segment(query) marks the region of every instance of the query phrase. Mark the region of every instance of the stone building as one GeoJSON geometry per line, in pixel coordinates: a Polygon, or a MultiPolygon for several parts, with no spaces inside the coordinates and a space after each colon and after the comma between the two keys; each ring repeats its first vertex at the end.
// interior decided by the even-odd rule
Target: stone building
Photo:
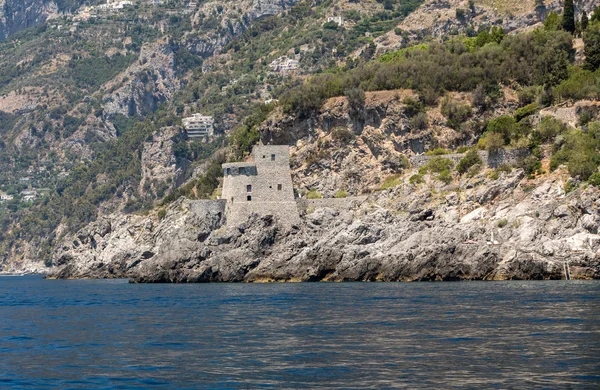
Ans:
{"type": "Polygon", "coordinates": [[[243,222],[253,213],[260,215],[272,215],[278,218],[281,223],[288,225],[296,225],[300,223],[300,219],[294,193],[289,164],[289,149],[288,145],[278,146],[257,146],[253,148],[253,162],[226,163],[222,165],[224,177],[222,195],[222,199],[226,200],[226,215],[228,223],[233,226],[243,222]]]}

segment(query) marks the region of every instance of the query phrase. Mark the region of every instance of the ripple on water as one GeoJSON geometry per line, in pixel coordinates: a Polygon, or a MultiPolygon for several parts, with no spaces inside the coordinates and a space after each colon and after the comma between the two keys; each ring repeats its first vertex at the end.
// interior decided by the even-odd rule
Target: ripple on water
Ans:
{"type": "Polygon", "coordinates": [[[121,281],[50,281],[27,277],[1,279],[0,288],[0,388],[131,388],[150,387],[189,388],[313,388],[402,387],[414,388],[501,387],[594,388],[600,383],[600,282],[533,282],[386,284],[364,283],[338,284],[192,285],[134,285],[121,281]]]}

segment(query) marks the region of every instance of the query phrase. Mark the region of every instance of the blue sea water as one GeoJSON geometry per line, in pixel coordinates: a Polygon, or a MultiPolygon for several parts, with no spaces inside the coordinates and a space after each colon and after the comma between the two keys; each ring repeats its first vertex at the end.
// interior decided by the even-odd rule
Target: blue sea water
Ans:
{"type": "Polygon", "coordinates": [[[51,281],[30,277],[0,277],[0,388],[233,388],[600,388],[600,281],[423,283],[261,284],[132,285],[123,280],[51,281]]]}

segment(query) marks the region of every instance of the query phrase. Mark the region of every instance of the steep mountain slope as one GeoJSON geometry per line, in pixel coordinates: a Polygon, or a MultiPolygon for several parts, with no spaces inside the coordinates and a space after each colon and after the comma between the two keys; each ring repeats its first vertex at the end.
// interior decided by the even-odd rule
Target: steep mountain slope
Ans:
{"type": "MultiPolygon", "coordinates": [[[[539,109],[573,97],[598,99],[593,90],[577,88],[583,76],[572,68],[574,52],[570,35],[553,31],[513,39],[496,30],[486,36],[466,38],[438,25],[425,23],[423,30],[404,33],[402,27],[411,26],[411,13],[457,12],[458,2],[427,2],[419,9],[420,1],[246,1],[152,4],[140,0],[132,7],[87,18],[91,8],[81,7],[35,29],[26,30],[0,44],[0,125],[4,145],[0,152],[0,161],[8,168],[0,179],[0,189],[17,197],[1,205],[3,268],[37,267],[36,261],[43,260],[49,265],[57,246],[67,251],[73,232],[103,215],[137,225],[137,217],[122,214],[164,212],[177,197],[204,198],[218,195],[219,164],[226,158],[240,160],[256,141],[294,144],[293,168],[298,192],[317,191],[328,197],[342,190],[355,195],[378,188],[387,177],[400,174],[407,167],[406,156],[438,148],[468,147],[479,141],[483,149],[499,140],[485,132],[496,117],[506,114],[513,118],[500,146],[531,148],[536,159],[521,165],[528,175],[539,174],[538,164],[551,164],[539,154],[538,123],[544,121],[539,109]],[[223,149],[223,137],[209,144],[186,141],[180,118],[196,112],[214,115],[218,133],[230,135],[231,147],[223,149]],[[271,65],[284,56],[298,59],[299,69],[290,73],[278,71],[271,65]],[[39,198],[29,203],[22,200],[34,188],[39,198]],[[408,42],[423,43],[397,52],[408,42]],[[376,59],[377,47],[389,53],[376,59]],[[342,15],[341,25],[327,19],[342,15]],[[271,98],[279,99],[279,104],[264,105],[271,98]],[[449,41],[440,46],[437,39],[449,41]]],[[[496,13],[483,2],[475,2],[473,23],[461,23],[467,33],[486,25],[505,25],[514,19],[490,19],[496,13]]],[[[598,114],[586,104],[575,116],[593,122],[598,114]]],[[[531,14],[534,4],[525,4],[515,14],[531,14]]],[[[570,155],[554,159],[556,164],[569,162],[570,155]]],[[[570,141],[556,146],[568,150],[570,141]]]]}
{"type": "Polygon", "coordinates": [[[420,3],[410,0],[393,11],[374,1],[366,1],[362,5],[340,0],[312,2],[283,1],[201,2],[191,5],[182,1],[173,1],[160,5],[141,0],[133,6],[111,11],[85,6],[72,8],[72,14],[65,14],[15,35],[0,45],[0,125],[4,144],[0,158],[8,168],[0,179],[0,190],[15,198],[0,205],[0,216],[5,233],[2,240],[5,260],[19,263],[25,259],[46,259],[56,237],[92,220],[105,211],[118,209],[128,212],[146,209],[189,177],[222,141],[211,144],[187,143],[180,121],[182,116],[197,112],[214,115],[218,133],[229,132],[258,105],[309,74],[326,68],[363,43],[372,27],[385,32],[420,3]],[[171,135],[165,142],[174,145],[162,164],[176,164],[168,175],[152,177],[152,170],[141,158],[158,133],[171,135]],[[270,71],[270,62],[285,54],[299,58],[300,68],[294,75],[270,71]],[[345,28],[324,24],[328,17],[342,12],[350,12],[354,18],[345,28]],[[37,200],[22,202],[27,191],[36,191],[37,200]],[[173,127],[173,131],[161,131],[164,126],[173,127]]]}

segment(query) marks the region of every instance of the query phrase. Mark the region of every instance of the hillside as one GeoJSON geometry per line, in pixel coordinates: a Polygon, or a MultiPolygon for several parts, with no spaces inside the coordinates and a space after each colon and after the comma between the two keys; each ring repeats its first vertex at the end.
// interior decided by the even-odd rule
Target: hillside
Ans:
{"type": "MultiPolygon", "coordinates": [[[[598,75],[575,66],[572,36],[547,24],[535,33],[526,32],[537,23],[512,23],[522,15],[531,15],[536,10],[526,4],[512,12],[516,19],[495,19],[491,16],[509,11],[490,8],[484,1],[474,3],[476,17],[457,30],[424,21],[420,32],[411,27],[425,12],[454,12],[463,2],[357,2],[331,1],[315,2],[199,2],[196,9],[176,2],[157,6],[141,2],[130,8],[78,21],[90,8],[81,8],[19,33],[1,43],[0,106],[4,144],[2,160],[9,168],[0,180],[0,189],[17,198],[3,203],[4,269],[40,268],[39,259],[62,266],[88,254],[62,256],[76,232],[93,220],[107,218],[136,230],[144,218],[157,222],[182,195],[192,199],[218,196],[221,161],[242,159],[255,142],[293,145],[292,166],[295,186],[300,194],[316,193],[329,198],[341,192],[356,196],[404,182],[412,186],[440,178],[445,186],[465,182],[454,166],[433,172],[410,170],[409,157],[428,151],[442,155],[452,151],[463,152],[476,145],[483,151],[510,148],[529,150],[531,158],[515,162],[516,174],[538,179],[531,186],[542,186],[559,166],[567,192],[583,188],[598,166],[596,146],[581,151],[579,145],[593,139],[598,112],[598,75]],[[208,144],[187,140],[180,119],[196,112],[213,115],[218,138],[208,144]],[[273,71],[273,64],[283,56],[297,59],[299,67],[292,73],[273,71]],[[22,198],[35,189],[36,199],[25,203],[22,198]],[[494,25],[504,26],[510,35],[499,29],[487,30],[494,25]],[[341,25],[327,19],[342,15],[341,25]],[[587,161],[577,161],[578,156],[593,156],[587,161]],[[280,102],[265,105],[272,98],[280,102]]],[[[372,201],[387,209],[386,200],[373,196],[372,201]]],[[[547,14],[558,6],[546,3],[547,14]]],[[[592,3],[582,2],[584,8],[591,11],[592,3]]],[[[477,185],[492,186],[487,179],[477,185]]],[[[496,172],[472,173],[493,176],[496,172]]]]}

